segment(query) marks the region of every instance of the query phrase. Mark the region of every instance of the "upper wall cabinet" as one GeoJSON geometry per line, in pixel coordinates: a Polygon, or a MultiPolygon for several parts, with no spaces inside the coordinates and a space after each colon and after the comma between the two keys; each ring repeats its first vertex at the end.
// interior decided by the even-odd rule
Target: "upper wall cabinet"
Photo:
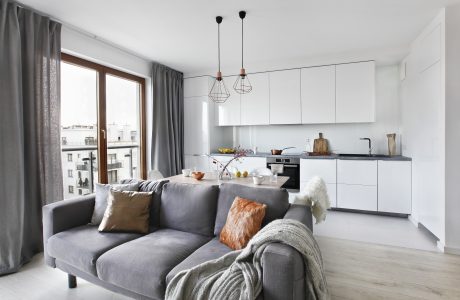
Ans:
{"type": "Polygon", "coordinates": [[[295,69],[293,70],[277,71],[269,73],[270,83],[270,124],[300,124],[301,122],[300,76],[300,69],[295,69]]]}
{"type": "Polygon", "coordinates": [[[303,124],[335,123],[335,72],[336,66],[325,66],[323,67],[319,67],[305,68],[301,70],[301,87],[302,121],[303,124]]]}
{"type": "Polygon", "coordinates": [[[230,96],[225,102],[220,104],[216,104],[216,121],[218,126],[237,126],[241,125],[241,95],[235,92],[233,88],[233,84],[237,78],[235,75],[230,77],[225,77],[224,81],[229,92],[230,96]]]}
{"type": "Polygon", "coordinates": [[[268,73],[259,73],[257,74],[250,74],[248,77],[250,81],[253,88],[250,93],[241,95],[241,125],[269,125],[270,107],[269,82],[269,77],[268,73]]]}
{"type": "Polygon", "coordinates": [[[189,97],[194,97],[207,96],[209,92],[210,86],[210,81],[211,83],[210,77],[206,76],[202,76],[198,77],[188,78],[184,79],[184,97],[188,98],[189,97]]]}
{"type": "Polygon", "coordinates": [[[355,63],[336,65],[336,123],[346,123],[375,122],[375,62],[369,62],[355,63]]]}

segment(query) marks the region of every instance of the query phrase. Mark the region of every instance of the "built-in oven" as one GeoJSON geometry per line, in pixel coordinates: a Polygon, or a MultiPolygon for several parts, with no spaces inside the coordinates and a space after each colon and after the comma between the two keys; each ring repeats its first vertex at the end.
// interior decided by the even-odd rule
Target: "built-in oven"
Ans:
{"type": "Polygon", "coordinates": [[[267,168],[272,169],[272,164],[278,165],[282,165],[282,172],[277,174],[280,176],[286,176],[290,178],[288,180],[282,187],[287,189],[292,192],[298,192],[300,188],[300,158],[296,157],[281,157],[271,156],[267,158],[267,168]]]}

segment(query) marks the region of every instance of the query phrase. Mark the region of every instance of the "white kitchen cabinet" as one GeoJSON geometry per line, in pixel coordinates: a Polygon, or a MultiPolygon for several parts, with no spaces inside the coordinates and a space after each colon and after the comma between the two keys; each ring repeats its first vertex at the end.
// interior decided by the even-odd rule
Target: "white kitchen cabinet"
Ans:
{"type": "Polygon", "coordinates": [[[233,88],[233,84],[236,80],[236,76],[232,76],[230,77],[225,77],[224,80],[227,88],[230,94],[230,96],[225,102],[220,104],[216,104],[216,120],[218,126],[237,126],[241,125],[241,95],[235,92],[233,88]]]}
{"type": "Polygon", "coordinates": [[[207,76],[202,76],[198,77],[188,78],[184,79],[184,97],[194,97],[207,96],[209,92],[210,87],[209,86],[211,81],[211,77],[207,76]]]}
{"type": "Polygon", "coordinates": [[[301,94],[302,116],[302,124],[335,123],[335,100],[336,95],[335,90],[335,65],[331,66],[305,68],[301,70],[301,94]]]}
{"type": "MultiPolygon", "coordinates": [[[[337,207],[337,187],[336,183],[334,183],[330,184],[326,183],[327,193],[328,194],[330,203],[332,208],[337,207]]],[[[300,181],[300,192],[302,192],[308,183],[310,181],[300,181]]]]}
{"type": "Polygon", "coordinates": [[[238,160],[240,161],[235,164],[235,165],[238,169],[238,170],[242,172],[247,171],[248,173],[252,173],[254,171],[259,169],[266,168],[266,158],[264,157],[244,157],[238,160]]]}
{"type": "Polygon", "coordinates": [[[377,186],[352,185],[344,184],[337,184],[337,207],[340,208],[361,210],[370,211],[377,211],[377,186]]]}
{"type": "Polygon", "coordinates": [[[300,159],[300,181],[310,181],[313,177],[318,176],[322,178],[326,183],[336,183],[336,159],[300,159]]]}
{"type": "Polygon", "coordinates": [[[352,123],[375,122],[375,61],[357,63],[341,64],[336,66],[336,123],[352,123]]]}
{"type": "Polygon", "coordinates": [[[337,160],[337,207],[341,208],[362,210],[373,211],[377,211],[377,160],[337,160]]]}
{"type": "Polygon", "coordinates": [[[184,168],[186,169],[190,169],[202,172],[207,172],[211,171],[210,160],[210,158],[206,156],[202,155],[184,155],[184,168]]]}
{"type": "Polygon", "coordinates": [[[378,211],[383,212],[406,214],[411,214],[411,167],[411,161],[378,161],[378,211]]]}
{"type": "Polygon", "coordinates": [[[343,184],[356,185],[360,185],[377,186],[377,160],[337,160],[337,183],[343,184]]]}
{"type": "Polygon", "coordinates": [[[270,97],[270,124],[300,124],[301,122],[300,76],[300,69],[295,69],[293,70],[275,71],[269,73],[270,97]]]}
{"type": "Polygon", "coordinates": [[[206,129],[210,126],[209,113],[209,109],[213,106],[211,106],[207,96],[203,96],[199,97],[184,98],[184,150],[185,155],[205,154],[209,153],[210,143],[209,135],[210,131],[206,129]]]}
{"type": "MultiPolygon", "coordinates": [[[[243,157],[236,161],[234,160],[230,165],[232,173],[238,170],[242,172],[247,171],[250,173],[255,170],[262,168],[266,168],[266,157],[243,157]]],[[[225,165],[229,161],[234,157],[230,155],[213,155],[212,157],[225,165]]],[[[211,160],[213,170],[217,170],[217,165],[212,163],[211,160]]]]}
{"type": "Polygon", "coordinates": [[[241,95],[241,125],[269,125],[270,109],[269,80],[269,76],[268,73],[249,74],[248,77],[252,86],[252,90],[250,93],[241,95]]]}
{"type": "Polygon", "coordinates": [[[304,189],[306,185],[313,177],[318,176],[322,178],[326,184],[327,190],[331,205],[331,207],[336,207],[336,159],[300,159],[300,192],[304,189]]]}

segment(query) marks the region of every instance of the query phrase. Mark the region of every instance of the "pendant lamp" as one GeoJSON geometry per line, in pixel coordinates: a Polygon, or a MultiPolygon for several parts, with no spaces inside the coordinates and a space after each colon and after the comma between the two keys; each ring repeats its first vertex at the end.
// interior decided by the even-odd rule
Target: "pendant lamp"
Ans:
{"type": "Polygon", "coordinates": [[[244,65],[244,32],[244,19],[246,15],[246,11],[241,11],[239,12],[239,16],[241,19],[241,33],[242,31],[241,38],[242,38],[241,43],[242,47],[241,50],[241,54],[242,60],[240,73],[239,75],[233,86],[234,90],[238,93],[241,94],[245,94],[251,92],[252,88],[251,84],[245,70],[244,65]]]}
{"type": "Polygon", "coordinates": [[[229,92],[225,85],[220,68],[220,23],[221,25],[223,19],[221,16],[217,16],[216,21],[218,25],[218,70],[217,75],[215,79],[209,94],[209,98],[216,103],[223,103],[230,97],[230,93],[229,92]]]}

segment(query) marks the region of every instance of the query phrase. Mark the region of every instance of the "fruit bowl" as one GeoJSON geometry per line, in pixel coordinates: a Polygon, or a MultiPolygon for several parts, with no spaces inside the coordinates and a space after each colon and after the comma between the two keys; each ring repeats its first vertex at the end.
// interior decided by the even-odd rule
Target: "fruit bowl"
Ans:
{"type": "Polygon", "coordinates": [[[200,172],[192,172],[192,177],[197,180],[199,181],[202,180],[205,174],[206,173],[200,172]]]}
{"type": "Polygon", "coordinates": [[[223,154],[233,154],[235,153],[235,149],[233,148],[227,148],[221,147],[223,148],[218,148],[218,151],[223,154]]]}

